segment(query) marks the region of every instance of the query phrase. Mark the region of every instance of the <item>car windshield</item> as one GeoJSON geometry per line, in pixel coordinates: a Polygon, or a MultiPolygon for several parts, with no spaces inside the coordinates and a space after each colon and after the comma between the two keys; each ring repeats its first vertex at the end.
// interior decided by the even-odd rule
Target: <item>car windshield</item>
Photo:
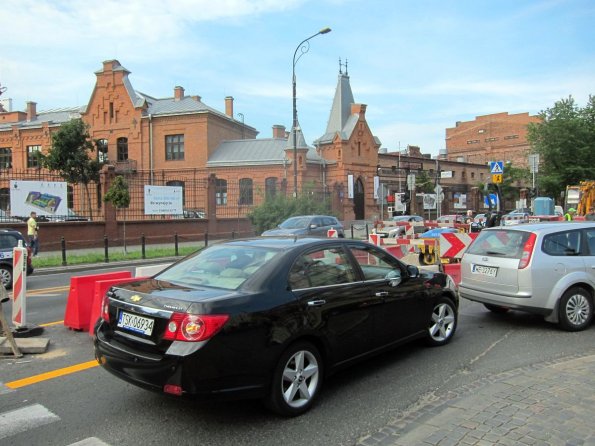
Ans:
{"type": "Polygon", "coordinates": [[[480,232],[477,238],[469,247],[466,252],[470,254],[486,256],[496,256],[506,258],[513,258],[520,259],[523,251],[523,248],[530,234],[531,233],[523,231],[501,230],[487,231],[485,230],[480,232]]]}
{"type": "Polygon", "coordinates": [[[308,225],[311,219],[308,217],[293,217],[286,220],[279,225],[280,228],[285,229],[299,229],[308,227],[308,225]]]}
{"type": "Polygon", "coordinates": [[[278,254],[278,250],[256,247],[251,247],[231,245],[215,246],[205,249],[198,253],[181,261],[165,271],[157,275],[155,279],[193,288],[207,286],[228,289],[238,289],[247,279],[255,274],[278,254]]]}

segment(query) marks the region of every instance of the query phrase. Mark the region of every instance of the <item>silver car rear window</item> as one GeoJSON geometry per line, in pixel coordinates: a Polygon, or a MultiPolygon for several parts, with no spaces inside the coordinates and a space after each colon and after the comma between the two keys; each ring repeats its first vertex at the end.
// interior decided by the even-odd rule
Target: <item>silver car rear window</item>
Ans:
{"type": "Polygon", "coordinates": [[[480,232],[476,239],[467,250],[466,253],[477,255],[490,256],[496,256],[504,258],[509,258],[520,259],[522,254],[523,248],[530,234],[529,232],[521,231],[503,230],[485,231],[480,232]]]}

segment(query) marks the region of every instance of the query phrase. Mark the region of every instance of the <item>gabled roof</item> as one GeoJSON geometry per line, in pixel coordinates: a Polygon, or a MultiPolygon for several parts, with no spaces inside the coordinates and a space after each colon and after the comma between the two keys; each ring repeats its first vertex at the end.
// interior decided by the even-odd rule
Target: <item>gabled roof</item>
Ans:
{"type": "Polygon", "coordinates": [[[49,125],[58,125],[69,121],[75,118],[79,118],[81,114],[85,111],[86,106],[80,106],[76,107],[72,107],[47,110],[38,112],[36,118],[30,121],[24,120],[16,122],[0,124],[0,131],[9,129],[15,126],[23,129],[40,127],[44,122],[48,122],[49,125]]]}
{"type": "MultiPolygon", "coordinates": [[[[291,160],[286,157],[286,150],[293,149],[293,135],[291,132],[289,138],[272,138],[250,139],[223,141],[210,156],[206,167],[239,166],[272,165],[281,165],[290,164],[291,160]]],[[[322,163],[322,160],[313,147],[309,147],[306,143],[302,131],[297,131],[297,148],[302,149],[309,149],[306,153],[306,163],[322,163]]]]}

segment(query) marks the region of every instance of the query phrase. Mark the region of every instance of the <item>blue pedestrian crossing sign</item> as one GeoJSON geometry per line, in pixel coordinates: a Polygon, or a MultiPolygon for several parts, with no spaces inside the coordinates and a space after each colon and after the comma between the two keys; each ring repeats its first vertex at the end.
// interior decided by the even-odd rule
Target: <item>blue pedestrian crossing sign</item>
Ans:
{"type": "Polygon", "coordinates": [[[490,170],[491,174],[503,174],[503,161],[491,161],[490,164],[490,170]]]}

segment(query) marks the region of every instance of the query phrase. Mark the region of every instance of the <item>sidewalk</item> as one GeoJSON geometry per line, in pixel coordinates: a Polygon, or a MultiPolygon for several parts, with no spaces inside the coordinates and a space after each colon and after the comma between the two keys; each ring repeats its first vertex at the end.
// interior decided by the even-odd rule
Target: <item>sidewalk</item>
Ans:
{"type": "Polygon", "coordinates": [[[595,445],[595,355],[586,355],[523,368],[482,379],[435,399],[431,398],[421,407],[405,414],[376,433],[362,439],[356,444],[368,446],[430,446],[475,445],[479,446],[498,445],[595,445]]]}

